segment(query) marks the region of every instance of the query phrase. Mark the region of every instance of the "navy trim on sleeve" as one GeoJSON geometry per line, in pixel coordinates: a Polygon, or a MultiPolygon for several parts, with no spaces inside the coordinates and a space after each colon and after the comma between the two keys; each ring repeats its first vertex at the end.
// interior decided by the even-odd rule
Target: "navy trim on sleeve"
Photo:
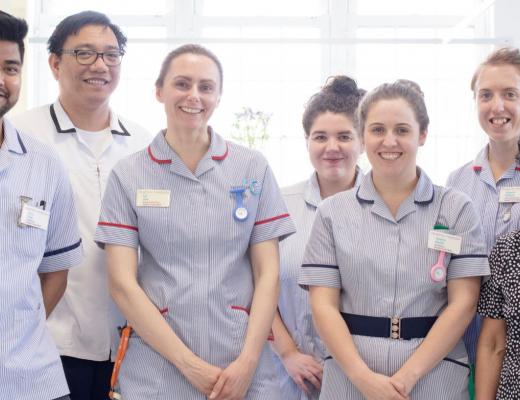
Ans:
{"type": "Polygon", "coordinates": [[[302,267],[311,267],[326,268],[335,269],[339,269],[339,267],[335,265],[331,265],[315,264],[302,264],[302,267]]]}
{"type": "Polygon", "coordinates": [[[477,254],[475,255],[453,255],[451,256],[451,260],[465,258],[485,258],[489,257],[487,255],[477,254]]]}
{"type": "Polygon", "coordinates": [[[60,249],[55,250],[44,253],[43,257],[47,257],[52,256],[70,251],[75,249],[79,247],[81,243],[81,238],[78,242],[70,246],[65,247],[60,249]]]}

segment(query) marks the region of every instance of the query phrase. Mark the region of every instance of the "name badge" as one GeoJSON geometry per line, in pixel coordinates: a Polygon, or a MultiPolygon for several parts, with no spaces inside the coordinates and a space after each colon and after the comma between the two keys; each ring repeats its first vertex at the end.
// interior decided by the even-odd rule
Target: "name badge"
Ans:
{"type": "Polygon", "coordinates": [[[461,249],[462,236],[452,235],[444,232],[440,230],[433,230],[429,232],[428,243],[428,248],[449,253],[455,254],[459,254],[461,249]]]}
{"type": "Polygon", "coordinates": [[[520,187],[503,187],[505,188],[501,188],[499,195],[499,202],[502,203],[520,203],[520,187]]]}
{"type": "Polygon", "coordinates": [[[170,207],[170,190],[141,189],[137,189],[136,202],[137,207],[170,207]]]}
{"type": "Polygon", "coordinates": [[[22,206],[19,223],[26,226],[30,226],[46,231],[48,228],[49,220],[50,216],[50,212],[41,209],[36,207],[31,206],[25,203],[22,206]]]}

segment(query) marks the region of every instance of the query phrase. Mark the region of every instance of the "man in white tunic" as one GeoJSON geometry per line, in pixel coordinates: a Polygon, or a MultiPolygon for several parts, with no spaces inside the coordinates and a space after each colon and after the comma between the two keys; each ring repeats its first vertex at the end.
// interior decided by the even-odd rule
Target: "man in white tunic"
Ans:
{"type": "Polygon", "coordinates": [[[69,275],[69,285],[62,300],[49,320],[48,325],[59,349],[73,400],[98,400],[107,398],[114,350],[117,339],[117,326],[123,324],[123,320],[108,295],[104,254],[92,241],[100,210],[100,205],[109,172],[118,160],[146,146],[150,138],[144,129],[120,117],[109,108],[109,100],[119,81],[121,63],[127,39],[119,29],[103,14],[87,11],[67,17],[59,23],[48,42],[50,68],[59,85],[59,97],[53,104],[42,106],[17,116],[12,120],[15,126],[41,140],[52,145],[66,165],[72,185],[78,212],[80,231],[85,244],[85,258],[82,264],[69,275]]]}

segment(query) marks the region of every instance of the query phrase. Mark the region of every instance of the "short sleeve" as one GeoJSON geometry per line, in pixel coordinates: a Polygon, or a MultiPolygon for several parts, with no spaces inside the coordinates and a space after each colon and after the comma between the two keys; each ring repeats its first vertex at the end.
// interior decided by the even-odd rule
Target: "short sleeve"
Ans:
{"type": "Polygon", "coordinates": [[[286,237],[295,232],[295,228],[288,212],[275,178],[270,168],[266,164],[264,175],[261,184],[261,188],[258,207],[250,240],[250,245],[276,238],[282,240],[286,237]]]}
{"type": "Polygon", "coordinates": [[[49,210],[49,222],[47,232],[46,246],[42,261],[39,266],[38,273],[47,273],[70,268],[81,263],[82,255],[81,241],[78,230],[76,213],[71,186],[66,173],[61,163],[57,162],[55,165],[57,178],[55,190],[51,207],[49,210]]]}
{"type": "Polygon", "coordinates": [[[489,266],[487,256],[486,244],[480,219],[475,210],[473,205],[467,196],[459,192],[453,190],[446,194],[450,197],[445,199],[444,206],[452,210],[458,210],[458,215],[455,216],[454,223],[450,224],[450,233],[462,238],[460,253],[451,256],[448,268],[447,279],[480,276],[489,276],[489,266]]]}
{"type": "Polygon", "coordinates": [[[306,289],[310,286],[321,286],[337,288],[341,288],[341,282],[339,268],[336,260],[336,256],[334,238],[330,218],[324,216],[322,207],[319,206],[314,221],[309,239],[304,253],[303,262],[299,272],[298,283],[302,288],[306,289]]]}
{"type": "Polygon", "coordinates": [[[493,249],[490,255],[489,260],[491,271],[491,278],[485,282],[482,287],[477,311],[481,316],[497,319],[505,319],[503,308],[505,304],[505,301],[502,290],[502,269],[504,266],[504,261],[502,258],[502,252],[504,249],[501,241],[499,240],[493,249]]]}
{"type": "Polygon", "coordinates": [[[138,225],[137,216],[134,207],[135,196],[131,193],[131,189],[127,188],[123,183],[116,167],[112,171],[109,177],[103,199],[100,216],[94,239],[101,248],[105,244],[111,244],[120,245],[137,248],[139,244],[138,235],[138,225]]]}

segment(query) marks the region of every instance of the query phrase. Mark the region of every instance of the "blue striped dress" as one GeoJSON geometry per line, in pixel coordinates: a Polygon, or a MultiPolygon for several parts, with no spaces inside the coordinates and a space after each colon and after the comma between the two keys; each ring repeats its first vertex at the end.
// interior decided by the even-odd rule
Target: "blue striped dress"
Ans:
{"type": "MultiPolygon", "coordinates": [[[[254,290],[253,277],[248,250],[251,245],[275,238],[282,239],[295,231],[273,175],[266,161],[259,153],[225,141],[211,130],[211,146],[193,174],[167,143],[163,132],[159,133],[148,148],[120,161],[113,170],[108,182],[95,238],[99,242],[140,248],[141,257],[138,267],[138,282],[153,303],[160,309],[168,309],[164,317],[180,339],[196,354],[209,363],[224,368],[237,358],[243,348],[248,322],[248,314],[254,290]],[[170,204],[166,207],[136,207],[136,198],[138,189],[170,191],[170,204]],[[237,201],[231,190],[238,187],[247,188],[243,201],[249,216],[243,222],[233,218],[237,201]]],[[[205,396],[196,390],[184,377],[177,368],[157,353],[136,334],[130,338],[127,354],[120,372],[121,394],[125,400],[160,399],[206,400],[205,396]]],[[[279,390],[274,372],[271,350],[266,341],[254,378],[246,396],[247,400],[279,400],[279,390]]]]}
{"type": "MultiPolygon", "coordinates": [[[[366,175],[358,189],[340,193],[327,199],[319,206],[300,272],[299,282],[303,287],[322,286],[341,289],[340,312],[379,317],[404,317],[439,316],[447,305],[447,280],[458,278],[489,275],[489,269],[480,222],[469,199],[461,193],[433,185],[425,173],[419,170],[420,176],[414,192],[401,204],[395,219],[375,189],[370,172],[366,175]],[[447,278],[440,282],[432,282],[429,269],[437,262],[439,252],[428,248],[428,234],[436,224],[447,226],[451,234],[462,236],[461,254],[454,256],[446,255],[447,278]]],[[[400,340],[353,335],[354,342],[361,357],[372,371],[390,376],[398,371],[420,345],[423,339],[400,340]]],[[[443,360],[417,383],[410,394],[411,399],[424,400],[434,399],[453,400],[468,400],[467,384],[469,368],[459,363],[443,360]]],[[[362,400],[362,395],[347,377],[334,359],[326,359],[320,400],[335,400],[339,398],[362,400]]],[[[447,357],[462,363],[468,357],[461,339],[447,357]]]]}
{"type": "MultiPolygon", "coordinates": [[[[322,201],[316,173],[314,172],[308,180],[296,184],[282,189],[282,194],[287,205],[288,210],[296,226],[297,232],[285,240],[280,245],[280,295],[278,307],[282,319],[295,344],[302,353],[312,355],[319,361],[323,362],[327,354],[323,343],[316,332],[312,319],[310,308],[308,291],[302,289],[297,283],[299,271],[302,263],[305,246],[308,240],[317,207],[322,201]]],[[[299,388],[288,374],[283,364],[277,355],[274,355],[277,372],[284,400],[314,400],[319,398],[319,391],[309,384],[309,388],[314,389],[309,397],[299,388]]],[[[357,169],[355,186],[359,185],[363,173],[357,169]]]]}
{"type": "MultiPolygon", "coordinates": [[[[488,161],[488,146],[486,145],[478,154],[475,159],[451,173],[447,182],[447,187],[452,187],[465,193],[472,199],[483,226],[486,245],[486,253],[489,254],[497,239],[501,236],[520,228],[520,203],[499,203],[500,189],[511,187],[520,187],[520,166],[514,162],[496,183],[488,161]]],[[[476,347],[481,326],[481,317],[477,315],[465,333],[464,338],[471,364],[475,364],[476,347]]]]}

